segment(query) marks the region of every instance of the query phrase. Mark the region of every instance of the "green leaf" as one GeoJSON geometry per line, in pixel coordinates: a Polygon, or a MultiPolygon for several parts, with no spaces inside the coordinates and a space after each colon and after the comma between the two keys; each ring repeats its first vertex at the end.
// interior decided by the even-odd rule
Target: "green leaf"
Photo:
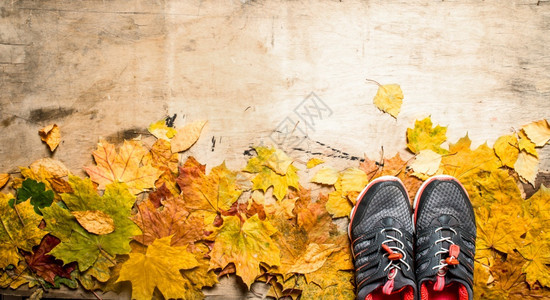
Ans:
{"type": "Polygon", "coordinates": [[[20,203],[30,199],[30,203],[33,205],[34,209],[37,214],[42,215],[40,209],[46,207],[50,206],[53,202],[54,196],[54,192],[51,190],[46,190],[46,186],[43,182],[38,182],[32,179],[27,179],[22,183],[22,187],[17,190],[17,199],[10,199],[8,203],[13,208],[15,203],[19,204],[20,203]]]}

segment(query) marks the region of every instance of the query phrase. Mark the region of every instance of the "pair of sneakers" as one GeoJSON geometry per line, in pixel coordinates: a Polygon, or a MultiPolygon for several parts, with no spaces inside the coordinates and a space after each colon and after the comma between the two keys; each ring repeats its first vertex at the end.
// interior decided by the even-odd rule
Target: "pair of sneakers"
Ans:
{"type": "Polygon", "coordinates": [[[420,188],[415,198],[412,210],[407,192],[403,184],[397,177],[389,176],[380,177],[369,183],[360,194],[350,216],[349,232],[356,274],[357,300],[397,299],[402,300],[473,300],[473,281],[476,229],[474,212],[466,190],[456,178],[444,174],[429,178],[420,188]]]}

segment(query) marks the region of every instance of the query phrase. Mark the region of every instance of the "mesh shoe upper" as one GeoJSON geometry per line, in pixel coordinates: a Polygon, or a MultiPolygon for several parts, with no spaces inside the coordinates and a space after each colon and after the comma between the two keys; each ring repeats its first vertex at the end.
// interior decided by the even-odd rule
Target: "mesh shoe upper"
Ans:
{"type": "Polygon", "coordinates": [[[413,299],[416,287],[414,279],[413,260],[413,227],[409,199],[406,191],[401,182],[395,177],[381,177],[370,183],[363,191],[358,198],[357,203],[352,212],[349,228],[349,233],[352,244],[356,274],[357,298],[363,300],[367,297],[371,297],[374,292],[387,294],[404,291],[403,299],[413,299]]]}
{"type": "Polygon", "coordinates": [[[475,248],[476,228],[474,212],[466,192],[458,180],[449,176],[436,176],[426,181],[421,188],[415,200],[415,212],[414,216],[416,229],[416,260],[416,276],[422,295],[422,299],[429,299],[432,293],[443,293],[452,287],[457,289],[456,299],[473,299],[473,279],[475,248]]]}

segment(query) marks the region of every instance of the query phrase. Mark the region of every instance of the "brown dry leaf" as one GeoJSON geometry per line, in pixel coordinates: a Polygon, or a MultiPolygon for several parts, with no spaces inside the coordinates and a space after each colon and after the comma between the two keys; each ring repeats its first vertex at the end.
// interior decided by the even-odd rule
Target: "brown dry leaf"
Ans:
{"type": "Polygon", "coordinates": [[[76,219],[81,226],[89,232],[99,235],[104,235],[113,232],[115,228],[114,224],[114,220],[107,214],[98,210],[93,211],[72,211],[71,213],[76,219]]]}
{"type": "Polygon", "coordinates": [[[5,173],[1,174],[0,175],[0,188],[1,188],[9,181],[10,177],[10,175],[6,173],[4,174],[5,173]]]}
{"type": "Polygon", "coordinates": [[[545,145],[550,139],[550,126],[547,121],[543,119],[539,121],[530,123],[522,127],[523,130],[527,136],[537,147],[541,147],[545,145]]]}
{"type": "Polygon", "coordinates": [[[514,165],[514,170],[517,172],[521,179],[529,183],[535,187],[535,180],[538,173],[538,166],[539,162],[538,158],[524,151],[521,151],[518,156],[518,158],[514,165]]]}
{"type": "Polygon", "coordinates": [[[39,134],[40,136],[42,141],[46,142],[46,143],[49,147],[52,152],[56,149],[59,144],[61,140],[61,137],[59,127],[55,124],[51,124],[39,130],[39,134]]]}
{"type": "Polygon", "coordinates": [[[207,121],[196,121],[191,123],[190,123],[179,129],[177,131],[176,135],[172,138],[171,143],[171,149],[173,153],[181,152],[187,150],[197,141],[200,136],[201,132],[207,121]]]}
{"type": "Polygon", "coordinates": [[[379,85],[378,91],[373,100],[374,105],[379,109],[384,112],[389,113],[392,117],[396,118],[400,111],[404,96],[402,90],[398,84],[389,84],[385,85],[379,85]]]}

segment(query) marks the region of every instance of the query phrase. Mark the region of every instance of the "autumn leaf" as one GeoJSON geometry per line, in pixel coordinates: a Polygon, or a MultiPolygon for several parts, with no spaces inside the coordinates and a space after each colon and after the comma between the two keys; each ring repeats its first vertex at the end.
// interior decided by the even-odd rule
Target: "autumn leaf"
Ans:
{"type": "Polygon", "coordinates": [[[439,168],[441,162],[442,156],[429,149],[425,149],[420,151],[416,156],[414,161],[410,165],[411,169],[418,173],[430,176],[435,174],[439,168]]]}
{"type": "Polygon", "coordinates": [[[40,136],[42,141],[46,142],[46,143],[49,147],[52,152],[56,149],[59,144],[61,140],[61,137],[59,127],[55,124],[51,124],[39,130],[39,134],[40,136]]]}
{"type": "Polygon", "coordinates": [[[6,194],[0,193],[0,222],[2,225],[0,228],[0,268],[6,268],[9,264],[17,266],[20,259],[18,249],[31,252],[33,246],[38,245],[46,232],[38,228],[42,218],[34,212],[33,206],[29,202],[25,202],[11,206],[7,202],[14,197],[10,194],[6,194]]]}
{"type": "Polygon", "coordinates": [[[223,217],[223,225],[214,232],[215,240],[211,254],[210,269],[223,268],[229,264],[234,262],[236,269],[236,275],[242,278],[243,282],[248,286],[260,275],[260,265],[265,264],[269,266],[280,266],[280,260],[279,255],[280,251],[272,239],[271,236],[277,232],[277,229],[267,221],[261,221],[256,214],[242,223],[238,217],[234,216],[223,217]]]}
{"type": "Polygon", "coordinates": [[[212,224],[215,217],[223,211],[229,210],[233,203],[238,199],[242,192],[236,185],[236,173],[227,169],[224,163],[212,169],[210,173],[206,175],[205,170],[205,166],[197,162],[193,157],[189,157],[185,163],[180,169],[180,173],[177,182],[182,192],[183,200],[183,205],[191,212],[201,213],[205,219],[205,224],[212,224]]]}
{"type": "Polygon", "coordinates": [[[75,176],[70,176],[69,181],[75,193],[71,194],[63,194],[62,198],[68,209],[61,208],[58,204],[42,209],[46,226],[46,230],[61,240],[60,244],[52,250],[51,254],[67,263],[76,261],[81,272],[85,271],[94,265],[100,256],[108,257],[120,254],[126,254],[130,252],[129,242],[131,237],[140,234],[140,230],[130,219],[130,212],[135,200],[134,196],[130,193],[124,183],[114,183],[107,186],[103,196],[99,196],[90,179],[81,179],[75,176]],[[76,211],[100,211],[110,217],[114,223],[114,231],[108,234],[100,235],[90,233],[80,225],[71,213],[76,211]]]}
{"type": "Polygon", "coordinates": [[[8,174],[0,174],[0,189],[9,181],[10,177],[10,175],[8,174]]]}
{"type": "Polygon", "coordinates": [[[153,187],[157,178],[162,174],[159,170],[149,164],[142,164],[142,159],[149,151],[144,147],[140,141],[131,140],[133,141],[125,141],[117,154],[114,145],[103,141],[98,144],[98,148],[93,153],[93,155],[96,165],[84,168],[92,180],[99,185],[99,189],[103,190],[109,184],[115,182],[124,182],[133,194],[137,194],[153,187]]]}
{"type": "Polygon", "coordinates": [[[171,246],[185,246],[192,245],[206,236],[203,219],[196,216],[190,216],[189,212],[184,209],[181,200],[173,197],[164,201],[164,205],[158,208],[150,201],[145,201],[139,204],[137,214],[133,215],[132,219],[141,229],[144,234],[134,237],[135,240],[145,245],[150,245],[154,241],[171,235],[171,246]]]}
{"type": "Polygon", "coordinates": [[[297,260],[294,264],[288,271],[288,272],[305,274],[314,272],[321,268],[328,258],[334,251],[339,250],[338,246],[334,244],[322,244],[310,243],[305,251],[297,260]]]}
{"type": "Polygon", "coordinates": [[[117,282],[128,281],[132,282],[132,299],[151,299],[154,289],[157,288],[165,298],[182,298],[187,299],[187,295],[194,287],[182,277],[180,270],[190,270],[200,265],[193,254],[188,252],[184,247],[174,247],[170,246],[170,241],[171,237],[164,238],[155,240],[147,249],[146,254],[138,253],[130,253],[130,258],[123,265],[117,282]]]}
{"type": "Polygon", "coordinates": [[[526,281],[531,285],[538,281],[542,286],[549,287],[550,285],[550,269],[547,264],[550,264],[550,246],[548,243],[548,236],[543,239],[539,238],[533,239],[531,243],[517,250],[528,261],[523,265],[522,270],[526,275],[526,281]]]}
{"type": "Polygon", "coordinates": [[[281,151],[275,148],[257,147],[254,149],[258,155],[249,159],[244,171],[247,172],[256,174],[252,180],[253,186],[253,190],[261,190],[265,192],[271,187],[273,187],[273,194],[278,200],[282,200],[288,192],[289,187],[298,188],[298,181],[297,168],[291,164],[286,155],[281,156],[281,151]],[[280,173],[286,169],[286,173],[282,174],[280,173]],[[278,158],[282,156],[282,160],[278,158]]]}
{"type": "Polygon", "coordinates": [[[171,149],[173,153],[176,153],[184,151],[188,149],[197,141],[204,126],[208,122],[204,121],[197,121],[188,124],[181,128],[177,130],[177,132],[171,141],[171,149]]]}
{"type": "Polygon", "coordinates": [[[412,152],[416,154],[423,150],[431,150],[439,154],[445,154],[449,152],[441,147],[441,144],[446,141],[447,137],[446,136],[447,127],[443,127],[438,125],[432,128],[432,122],[429,116],[423,120],[416,120],[414,128],[407,128],[407,146],[412,152]]]}
{"type": "Polygon", "coordinates": [[[318,171],[313,177],[311,180],[311,182],[322,184],[330,185],[334,185],[338,179],[339,175],[337,170],[331,167],[324,167],[318,171]]]}
{"type": "Polygon", "coordinates": [[[518,143],[519,151],[523,151],[533,156],[538,158],[538,153],[536,148],[536,144],[529,139],[526,135],[524,131],[522,130],[517,133],[518,135],[518,143]]]}
{"type": "Polygon", "coordinates": [[[404,96],[400,86],[397,84],[389,84],[385,85],[379,85],[378,91],[373,100],[374,105],[379,109],[384,112],[389,113],[392,117],[396,118],[400,111],[404,96]]]}
{"type": "Polygon", "coordinates": [[[173,195],[178,195],[180,192],[176,184],[176,180],[178,173],[178,167],[179,161],[177,152],[172,154],[170,142],[163,139],[158,139],[152,146],[149,153],[144,156],[142,163],[145,165],[150,165],[156,168],[162,172],[162,173],[154,185],[158,188],[164,185],[173,195]]]}
{"type": "Polygon", "coordinates": [[[506,135],[498,138],[493,146],[495,153],[499,158],[502,162],[502,164],[508,167],[513,168],[519,154],[519,146],[517,137],[514,135],[506,135]]]}
{"type": "Polygon", "coordinates": [[[64,266],[62,261],[56,259],[51,255],[48,254],[52,249],[60,243],[60,240],[50,234],[44,236],[39,245],[34,247],[32,253],[24,253],[23,255],[28,266],[31,270],[48,282],[55,285],[55,277],[58,276],[70,279],[71,277],[71,272],[75,269],[75,265],[71,264],[64,266]]]}
{"type": "Polygon", "coordinates": [[[166,119],[162,119],[158,121],[153,123],[151,123],[148,127],[148,131],[154,136],[158,139],[161,139],[168,140],[174,137],[177,132],[175,128],[167,126],[166,121],[166,119]]]}
{"type": "Polygon", "coordinates": [[[14,202],[18,204],[25,201],[30,199],[30,203],[34,208],[35,212],[40,215],[42,215],[40,209],[51,205],[54,199],[54,192],[51,190],[46,190],[46,186],[44,183],[40,182],[31,179],[27,179],[22,183],[22,187],[17,190],[17,198],[12,201],[11,199],[9,204],[13,207],[14,202]]]}
{"type": "Polygon", "coordinates": [[[477,233],[476,246],[476,259],[488,258],[491,249],[497,250],[504,253],[513,253],[513,251],[518,245],[517,241],[519,241],[521,236],[525,233],[525,229],[521,226],[519,226],[510,218],[505,215],[497,214],[492,214],[488,209],[480,208],[476,210],[477,233]]]}
{"type": "Polygon", "coordinates": [[[89,210],[85,211],[76,211],[70,212],[76,219],[79,224],[87,231],[94,234],[101,235],[108,234],[114,231],[115,228],[113,219],[107,214],[101,211],[97,210],[89,210]]]}
{"type": "Polygon", "coordinates": [[[546,120],[541,120],[534,122],[530,123],[522,127],[522,129],[526,135],[537,147],[541,147],[545,145],[550,139],[550,126],[546,120]]]}
{"type": "Polygon", "coordinates": [[[311,158],[306,164],[307,169],[310,169],[320,164],[324,163],[324,160],[317,158],[311,158]]]}
{"type": "Polygon", "coordinates": [[[536,177],[537,176],[539,167],[538,166],[539,162],[538,158],[524,151],[521,151],[518,156],[517,160],[514,165],[514,169],[518,174],[522,180],[527,182],[534,186],[536,177]]]}

